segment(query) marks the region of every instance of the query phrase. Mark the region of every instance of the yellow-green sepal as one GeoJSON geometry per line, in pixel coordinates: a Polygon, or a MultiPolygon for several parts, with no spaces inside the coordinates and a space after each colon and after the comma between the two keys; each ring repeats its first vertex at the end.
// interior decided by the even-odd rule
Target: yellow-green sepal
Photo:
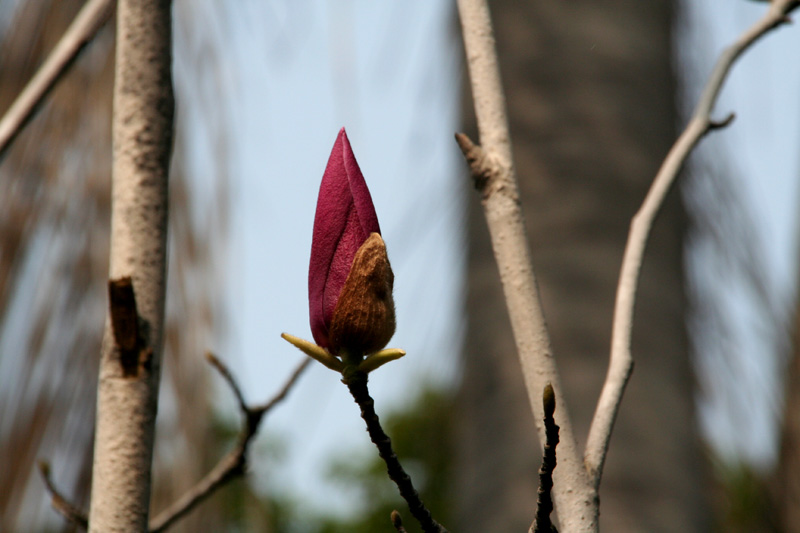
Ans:
{"type": "Polygon", "coordinates": [[[341,373],[344,369],[345,365],[342,361],[331,354],[323,348],[313,343],[292,335],[282,332],[281,337],[296,347],[304,353],[316,360],[325,366],[333,370],[341,373]]]}
{"type": "Polygon", "coordinates": [[[367,356],[364,360],[359,363],[358,368],[361,371],[368,373],[391,361],[398,359],[407,354],[404,350],[395,348],[389,348],[374,353],[367,356]]]}

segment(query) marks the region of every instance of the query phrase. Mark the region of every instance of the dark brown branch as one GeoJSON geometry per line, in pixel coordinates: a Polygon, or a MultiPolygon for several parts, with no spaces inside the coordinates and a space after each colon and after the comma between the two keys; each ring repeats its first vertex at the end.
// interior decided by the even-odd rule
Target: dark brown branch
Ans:
{"type": "Polygon", "coordinates": [[[714,120],[709,120],[709,131],[723,129],[730,125],[736,117],[735,113],[731,112],[728,116],[723,119],[718,121],[714,120]]]}
{"type": "Polygon", "coordinates": [[[312,361],[311,359],[305,359],[302,363],[298,365],[281,390],[270,400],[261,406],[254,408],[265,413],[270,411],[275,405],[284,400],[287,395],[296,382],[312,361]]]}
{"type": "Polygon", "coordinates": [[[207,361],[215,368],[228,384],[235,396],[239,405],[240,410],[245,413],[248,409],[248,406],[247,406],[240,388],[227,366],[212,353],[207,351],[206,356],[207,361]]]}
{"type": "Polygon", "coordinates": [[[150,533],[159,533],[164,531],[228,481],[244,473],[249,445],[255,435],[264,416],[281,401],[285,398],[309,364],[311,359],[306,358],[296,369],[279,392],[271,400],[260,406],[250,407],[246,404],[240,388],[226,365],[209,352],[206,356],[209,362],[216,368],[232,389],[236,397],[243,415],[243,425],[235,448],[222,458],[214,468],[200,481],[169,507],[160,513],[150,522],[149,529],[150,533]]]}
{"type": "Polygon", "coordinates": [[[537,509],[534,521],[529,530],[533,533],[558,533],[549,516],[553,510],[553,504],[551,493],[553,486],[553,472],[556,466],[556,448],[559,441],[559,427],[555,422],[553,415],[556,407],[555,393],[551,384],[547,384],[544,390],[543,395],[544,420],[546,435],[542,464],[539,470],[539,481],[537,509]]]}
{"type": "Polygon", "coordinates": [[[362,417],[366,423],[368,433],[373,443],[377,446],[380,456],[386,464],[389,477],[397,486],[401,495],[407,502],[411,513],[426,533],[446,533],[446,529],[433,519],[430,511],[426,508],[408,475],[403,468],[397,456],[393,451],[390,438],[383,430],[374,408],[374,400],[370,397],[367,384],[368,380],[366,373],[357,370],[352,372],[347,372],[342,380],[348,387],[354,399],[360,408],[362,417]]]}
{"type": "Polygon", "coordinates": [[[55,510],[59,512],[66,520],[84,529],[88,529],[88,519],[86,514],[71,503],[59,492],[53,483],[50,474],[50,469],[49,464],[45,461],[39,461],[39,469],[43,479],[51,496],[51,504],[55,510]]]}

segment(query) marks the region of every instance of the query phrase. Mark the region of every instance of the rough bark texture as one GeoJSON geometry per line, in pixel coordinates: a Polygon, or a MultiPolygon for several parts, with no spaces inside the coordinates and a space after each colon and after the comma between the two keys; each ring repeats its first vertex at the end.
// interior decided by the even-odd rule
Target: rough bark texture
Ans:
{"type": "Polygon", "coordinates": [[[112,221],[110,279],[131,276],[141,325],[143,355],[139,370],[134,376],[124,376],[118,352],[107,324],[101,362],[90,518],[90,532],[146,531],[150,501],[150,479],[163,333],[166,269],[168,172],[172,141],[174,103],[171,74],[171,2],[164,0],[122,0],[118,6],[113,131],[114,158],[112,176],[112,221]]]}
{"type": "MultiPolygon", "coordinates": [[[[618,0],[600,5],[594,2],[518,2],[499,0],[491,4],[509,110],[515,160],[534,261],[553,346],[581,448],[607,367],[614,292],[630,220],[676,135],[671,66],[671,1],[618,0]]],[[[692,384],[684,324],[685,303],[682,282],[682,244],[685,218],[674,192],[656,225],[644,263],[634,325],[633,351],[636,365],[614,432],[600,490],[601,531],[706,531],[705,472],[693,419],[692,384]]],[[[470,213],[468,320],[460,436],[461,479],[458,485],[461,523],[453,525],[456,531],[525,531],[535,510],[539,450],[483,217],[473,196],[470,213]]]]}

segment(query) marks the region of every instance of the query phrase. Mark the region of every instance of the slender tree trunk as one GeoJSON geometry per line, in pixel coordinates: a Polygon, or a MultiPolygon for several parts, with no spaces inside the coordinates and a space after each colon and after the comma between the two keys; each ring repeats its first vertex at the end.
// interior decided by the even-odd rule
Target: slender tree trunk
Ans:
{"type": "MultiPolygon", "coordinates": [[[[491,3],[524,211],[547,322],[580,447],[584,446],[589,424],[607,369],[614,295],[629,223],[676,135],[671,66],[671,2],[627,0],[607,2],[520,2],[497,0],[491,3]]],[[[633,351],[636,366],[617,421],[600,490],[600,531],[708,531],[704,470],[693,414],[692,382],[686,338],[682,264],[684,216],[675,193],[656,223],[643,268],[634,324],[633,351]]],[[[469,230],[468,319],[460,437],[459,523],[452,528],[459,531],[524,531],[534,518],[539,450],[484,222],[473,197],[469,230]]]]}
{"type": "Polygon", "coordinates": [[[112,304],[112,319],[107,322],[101,358],[90,521],[90,530],[98,532],[142,532],[147,530],[150,495],[150,477],[160,370],[164,314],[167,237],[167,187],[173,128],[173,98],[171,74],[171,2],[167,0],[123,0],[118,3],[116,64],[113,119],[112,222],[110,276],[112,281],[130,277],[135,300],[133,323],[133,344],[126,344],[112,304]]]}

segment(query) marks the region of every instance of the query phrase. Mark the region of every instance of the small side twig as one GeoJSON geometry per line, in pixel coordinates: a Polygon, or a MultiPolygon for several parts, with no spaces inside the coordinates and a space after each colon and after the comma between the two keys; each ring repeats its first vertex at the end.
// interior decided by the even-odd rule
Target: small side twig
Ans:
{"type": "Polygon", "coordinates": [[[216,466],[200,481],[169,507],[157,515],[149,524],[149,532],[154,533],[163,532],[190,511],[198,504],[231,479],[244,473],[248,448],[259,427],[261,421],[267,413],[285,398],[309,364],[311,359],[305,358],[274,397],[263,405],[252,407],[248,406],[238,384],[225,364],[209,352],[206,356],[208,360],[227,382],[236,397],[243,415],[243,425],[236,446],[218,462],[216,466]]]}
{"type": "Polygon", "coordinates": [[[390,516],[393,525],[395,529],[398,533],[406,533],[404,526],[403,528],[402,518],[400,514],[397,510],[393,510],[390,516]]]}
{"type": "Polygon", "coordinates": [[[388,475],[397,486],[401,495],[406,501],[412,515],[420,524],[425,533],[447,533],[446,529],[433,519],[431,513],[423,503],[410,478],[403,468],[397,456],[393,450],[389,436],[384,432],[374,408],[374,401],[369,394],[368,387],[368,378],[366,373],[357,370],[346,374],[342,380],[347,386],[350,392],[361,411],[361,415],[365,422],[369,436],[378,449],[380,457],[384,460],[387,467],[388,475]]]}
{"type": "Polygon", "coordinates": [[[552,523],[550,517],[553,510],[553,502],[551,496],[551,491],[553,487],[553,471],[557,465],[556,450],[559,440],[559,427],[555,422],[553,415],[556,407],[556,397],[552,386],[548,384],[545,388],[543,394],[544,422],[546,430],[546,442],[543,453],[542,464],[539,470],[539,482],[537,508],[535,518],[530,528],[530,533],[558,533],[556,528],[552,523]]]}
{"type": "Polygon", "coordinates": [[[96,34],[112,13],[113,0],[88,0],[46,60],[11,105],[0,121],[0,159],[1,161],[7,149],[32,116],[34,112],[49,92],[55,85],[85,46],[96,34]]]}
{"type": "Polygon", "coordinates": [[[456,133],[455,136],[456,141],[469,166],[472,175],[475,188],[485,196],[485,189],[492,176],[497,170],[482,147],[476,144],[464,133],[456,133]]]}
{"type": "MultiPolygon", "coordinates": [[[[152,533],[160,533],[166,530],[229,480],[244,473],[248,448],[264,416],[287,396],[289,392],[310,363],[312,359],[304,359],[292,374],[278,393],[265,403],[259,406],[251,407],[246,404],[241,389],[227,366],[211,353],[206,353],[207,360],[221,375],[233,391],[243,415],[243,425],[236,446],[218,462],[216,466],[200,481],[169,507],[157,515],[149,524],[148,531],[152,533]]],[[[48,489],[51,494],[53,507],[69,521],[85,529],[89,528],[87,514],[65,499],[51,481],[49,466],[46,461],[40,461],[39,468],[48,489]]]]}
{"type": "Polygon", "coordinates": [[[721,54],[703,90],[697,106],[686,128],[672,147],[661,166],[641,207],[632,220],[625,250],[617,289],[612,329],[612,338],[609,368],[590,428],[583,460],[594,488],[599,486],[612,428],[618,412],[622,396],[633,368],[633,360],[631,352],[631,336],[636,293],[641,265],[652,225],[665,199],[685,161],[696,145],[707,133],[728,126],[734,118],[733,113],[720,121],[712,120],[711,115],[719,94],[729,72],[738,58],[758,40],[770,31],[789,21],[788,14],[800,6],[800,0],[772,0],[767,13],[721,54]]]}
{"type": "Polygon", "coordinates": [[[50,474],[50,469],[49,464],[45,461],[39,461],[39,470],[51,496],[51,504],[55,510],[59,512],[67,521],[76,525],[84,529],[88,529],[88,518],[86,514],[66,499],[57,489],[53,483],[50,474]]]}

